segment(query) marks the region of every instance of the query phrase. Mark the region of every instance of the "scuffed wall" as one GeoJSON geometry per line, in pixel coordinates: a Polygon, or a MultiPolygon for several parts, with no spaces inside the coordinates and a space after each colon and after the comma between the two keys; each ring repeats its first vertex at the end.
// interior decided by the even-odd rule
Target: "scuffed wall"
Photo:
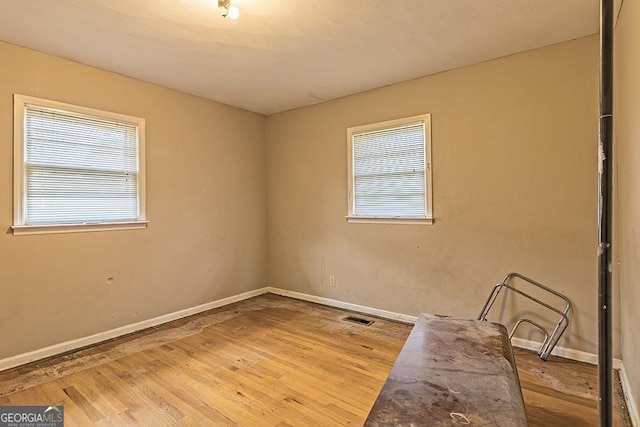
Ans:
{"type": "Polygon", "coordinates": [[[266,275],[266,211],[264,117],[192,96],[5,43],[0,43],[0,224],[4,228],[0,238],[0,359],[145,320],[264,286],[266,275]],[[9,229],[12,224],[12,155],[13,93],[39,97],[146,118],[147,213],[149,228],[144,230],[22,236],[13,236],[9,229]]]}
{"type": "Polygon", "coordinates": [[[640,336],[636,326],[640,324],[640,312],[637,307],[640,300],[640,119],[640,55],[640,5],[638,1],[625,1],[622,8],[616,28],[614,58],[615,62],[614,125],[615,138],[614,157],[617,164],[617,179],[615,215],[618,240],[614,248],[619,263],[617,269],[620,291],[620,317],[622,358],[629,387],[628,397],[634,398],[636,412],[640,407],[640,367],[637,362],[640,358],[640,336]]]}
{"type": "Polygon", "coordinates": [[[271,286],[407,314],[434,313],[476,318],[492,286],[510,271],[521,272],[566,294],[574,303],[573,323],[560,345],[593,353],[597,351],[596,225],[598,66],[598,39],[592,36],[323,103],[267,117],[268,227],[268,281],[271,286]],[[356,224],[347,222],[347,169],[346,128],[424,113],[432,113],[434,205],[435,225],[356,224]],[[328,276],[336,276],[336,287],[328,287],[328,276]]]}

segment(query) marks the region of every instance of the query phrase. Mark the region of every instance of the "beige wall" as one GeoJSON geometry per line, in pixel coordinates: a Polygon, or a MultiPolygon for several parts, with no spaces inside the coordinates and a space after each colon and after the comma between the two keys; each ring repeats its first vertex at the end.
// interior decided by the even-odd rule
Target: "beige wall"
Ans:
{"type": "Polygon", "coordinates": [[[266,275],[266,213],[264,117],[118,75],[0,42],[0,223],[4,229],[0,237],[0,359],[9,356],[118,327],[264,286],[266,275]],[[14,93],[46,98],[146,118],[147,134],[147,211],[150,224],[147,230],[25,236],[14,236],[8,231],[12,221],[12,97],[14,93]],[[106,282],[110,276],[115,281],[110,286],[106,282]]]}
{"type": "Polygon", "coordinates": [[[618,165],[617,174],[618,178],[616,216],[618,235],[618,250],[621,311],[621,348],[623,362],[637,411],[640,408],[640,335],[637,330],[640,323],[640,313],[638,306],[640,299],[640,115],[640,9],[639,1],[625,1],[623,6],[615,33],[615,105],[614,114],[615,137],[614,154],[618,165]]]}
{"type": "MultiPolygon", "coordinates": [[[[1,358],[129,324],[263,286],[266,282],[273,286],[408,314],[425,312],[476,317],[492,285],[509,271],[519,271],[552,286],[572,298],[575,308],[571,329],[560,345],[596,353],[596,231],[597,37],[589,37],[268,117],[264,117],[0,42],[0,117],[11,117],[13,92],[145,117],[147,121],[148,216],[151,222],[148,230],[15,237],[8,232],[0,235],[1,282],[3,287],[0,309],[1,358]],[[346,127],[431,112],[433,124],[435,226],[346,223],[346,127]],[[336,276],[337,287],[327,287],[329,275],[336,276]]],[[[0,218],[7,231],[11,223],[11,121],[0,121],[1,202],[0,218]]]]}
{"type": "Polygon", "coordinates": [[[519,271],[557,289],[572,299],[576,311],[564,346],[593,353],[597,352],[596,223],[598,67],[598,37],[588,37],[331,101],[267,117],[268,228],[268,282],[272,286],[408,314],[424,312],[471,317],[477,316],[492,286],[510,271],[519,271]],[[435,225],[347,224],[347,190],[346,127],[415,115],[432,113],[435,225]],[[330,274],[336,277],[336,288],[327,287],[330,274]]]}

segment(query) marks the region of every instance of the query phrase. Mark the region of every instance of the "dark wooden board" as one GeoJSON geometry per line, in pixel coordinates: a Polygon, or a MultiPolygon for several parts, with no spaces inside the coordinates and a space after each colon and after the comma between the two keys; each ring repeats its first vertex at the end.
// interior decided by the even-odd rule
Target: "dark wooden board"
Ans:
{"type": "Polygon", "coordinates": [[[527,419],[513,355],[505,327],[498,323],[421,314],[417,321],[366,420],[365,426],[442,426],[461,425],[484,426],[527,426],[527,419]]]}

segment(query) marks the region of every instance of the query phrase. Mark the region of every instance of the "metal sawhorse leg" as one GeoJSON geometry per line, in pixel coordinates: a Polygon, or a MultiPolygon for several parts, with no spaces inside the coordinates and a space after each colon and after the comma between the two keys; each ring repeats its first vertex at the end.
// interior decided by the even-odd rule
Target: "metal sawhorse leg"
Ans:
{"type": "Polygon", "coordinates": [[[568,314],[571,308],[571,303],[567,297],[548,287],[518,273],[510,273],[505,276],[502,282],[495,285],[488,299],[483,308],[478,320],[485,320],[492,306],[503,288],[523,296],[533,301],[558,315],[559,319],[555,325],[553,332],[549,334],[545,327],[529,319],[524,318],[517,321],[509,334],[509,339],[512,338],[516,330],[521,324],[526,323],[532,325],[541,330],[545,337],[538,352],[540,358],[546,361],[563,333],[566,329],[569,323],[568,314]],[[564,309],[560,309],[529,294],[511,285],[511,281],[515,278],[520,279],[538,288],[551,294],[556,297],[564,303],[564,309]]]}

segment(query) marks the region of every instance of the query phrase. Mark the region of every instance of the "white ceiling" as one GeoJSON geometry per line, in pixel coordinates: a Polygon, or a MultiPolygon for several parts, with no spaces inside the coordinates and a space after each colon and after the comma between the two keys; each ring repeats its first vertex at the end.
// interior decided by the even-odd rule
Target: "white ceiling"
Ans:
{"type": "Polygon", "coordinates": [[[599,0],[231,0],[242,12],[238,21],[220,17],[216,0],[0,0],[0,40],[31,48],[259,113],[269,114],[307,105],[515,53],[596,33],[599,20],[599,0]]]}

